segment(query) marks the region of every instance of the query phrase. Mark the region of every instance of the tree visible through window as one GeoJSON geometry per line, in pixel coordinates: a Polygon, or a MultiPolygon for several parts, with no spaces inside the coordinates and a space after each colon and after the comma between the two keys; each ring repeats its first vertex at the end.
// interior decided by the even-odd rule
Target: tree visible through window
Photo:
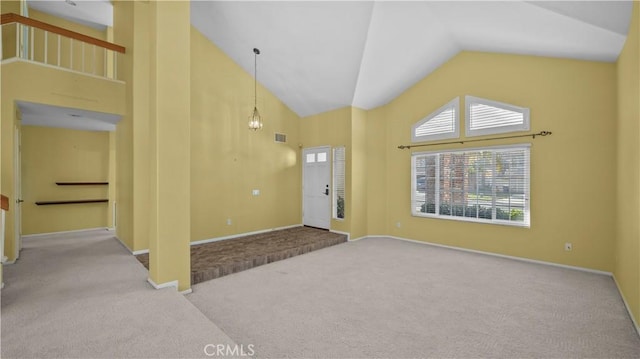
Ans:
{"type": "Polygon", "coordinates": [[[523,226],[529,226],[529,164],[530,150],[527,144],[513,147],[493,148],[483,148],[471,150],[457,151],[417,153],[412,156],[412,213],[417,216],[461,219],[470,221],[493,222],[523,226]]]}

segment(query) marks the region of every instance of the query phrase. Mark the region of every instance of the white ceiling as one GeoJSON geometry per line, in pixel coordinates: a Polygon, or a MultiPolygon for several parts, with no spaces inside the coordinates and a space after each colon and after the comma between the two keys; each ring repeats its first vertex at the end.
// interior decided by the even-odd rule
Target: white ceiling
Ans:
{"type": "Polygon", "coordinates": [[[505,2],[483,1],[459,2],[455,1],[317,2],[311,1],[297,2],[191,1],[191,22],[248,73],[253,74],[253,47],[258,47],[263,52],[258,58],[258,80],[300,116],[307,116],[350,105],[366,109],[384,105],[462,50],[468,50],[604,61],[615,61],[623,46],[630,20],[632,1],[594,1],[548,2],[509,1],[505,2]]]}
{"type": "Polygon", "coordinates": [[[27,3],[30,8],[43,12],[98,29],[103,30],[108,26],[113,26],[113,7],[110,0],[39,0],[35,1],[31,0],[27,0],[27,3]]]}
{"type": "Polygon", "coordinates": [[[93,131],[115,131],[116,125],[122,117],[120,115],[54,106],[42,104],[20,101],[16,101],[21,114],[21,125],[64,128],[93,131]]]}
{"type": "MultiPolygon", "coordinates": [[[[340,1],[196,1],[191,0],[191,23],[253,77],[254,54],[252,50],[255,46],[263,52],[258,57],[258,81],[298,114],[303,117],[347,106],[371,109],[387,103],[461,51],[466,50],[543,56],[612,62],[616,60],[624,44],[631,16],[633,1],[340,1]]],[[[88,22],[98,27],[112,24],[112,10],[100,10],[99,6],[111,7],[107,0],[74,0],[77,6],[70,6],[63,0],[29,1],[29,5],[40,10],[88,22]]]]}

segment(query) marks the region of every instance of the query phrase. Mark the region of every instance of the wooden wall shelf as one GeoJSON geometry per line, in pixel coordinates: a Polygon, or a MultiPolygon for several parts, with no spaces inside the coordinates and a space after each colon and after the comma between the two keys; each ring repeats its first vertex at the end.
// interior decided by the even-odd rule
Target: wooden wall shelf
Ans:
{"type": "Polygon", "coordinates": [[[75,204],[96,203],[105,203],[109,201],[108,199],[89,199],[87,200],[77,200],[55,201],[39,201],[34,203],[37,205],[54,205],[71,204],[75,204]]]}
{"type": "Polygon", "coordinates": [[[86,185],[107,185],[110,183],[108,182],[56,182],[55,181],[56,185],[63,186],[67,186],[86,185]]]}

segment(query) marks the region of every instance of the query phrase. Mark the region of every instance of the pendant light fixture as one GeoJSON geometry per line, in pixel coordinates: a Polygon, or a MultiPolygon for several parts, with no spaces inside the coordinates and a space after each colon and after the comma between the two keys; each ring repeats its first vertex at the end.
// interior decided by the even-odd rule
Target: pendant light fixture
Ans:
{"type": "Polygon", "coordinates": [[[262,119],[257,108],[257,57],[260,53],[260,50],[256,48],[253,49],[254,55],[254,107],[253,112],[251,116],[249,116],[249,120],[248,124],[250,130],[254,130],[262,129],[263,125],[262,119]]]}

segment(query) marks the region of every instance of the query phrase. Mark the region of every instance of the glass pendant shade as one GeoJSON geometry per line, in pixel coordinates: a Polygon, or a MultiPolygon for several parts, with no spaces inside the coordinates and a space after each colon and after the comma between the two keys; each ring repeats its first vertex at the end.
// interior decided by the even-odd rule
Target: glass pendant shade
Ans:
{"type": "Polygon", "coordinates": [[[263,125],[262,119],[256,106],[254,108],[253,112],[251,116],[249,116],[249,120],[248,125],[249,125],[249,129],[254,130],[262,129],[263,125]]]}
{"type": "Polygon", "coordinates": [[[263,125],[262,119],[257,108],[257,55],[260,54],[260,50],[256,48],[253,49],[254,55],[254,109],[252,114],[249,118],[248,124],[250,130],[257,130],[262,129],[263,125]]]}

